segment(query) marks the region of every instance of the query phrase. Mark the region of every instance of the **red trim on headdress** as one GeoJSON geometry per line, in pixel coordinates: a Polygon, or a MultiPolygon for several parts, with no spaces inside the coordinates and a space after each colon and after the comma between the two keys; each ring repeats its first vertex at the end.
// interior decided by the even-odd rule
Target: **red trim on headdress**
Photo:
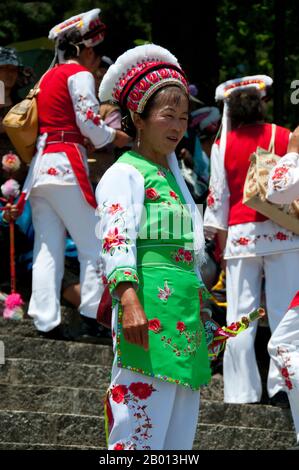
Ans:
{"type": "MultiPolygon", "coordinates": [[[[180,68],[173,64],[164,62],[150,62],[146,64],[145,63],[143,68],[138,72],[134,76],[134,74],[129,78],[122,91],[120,97],[120,104],[123,106],[130,92],[137,83],[139,81],[149,73],[152,71],[156,71],[165,68],[171,69],[177,71],[186,80],[185,74],[180,68]]],[[[132,69],[127,73],[132,75],[132,69]]]]}

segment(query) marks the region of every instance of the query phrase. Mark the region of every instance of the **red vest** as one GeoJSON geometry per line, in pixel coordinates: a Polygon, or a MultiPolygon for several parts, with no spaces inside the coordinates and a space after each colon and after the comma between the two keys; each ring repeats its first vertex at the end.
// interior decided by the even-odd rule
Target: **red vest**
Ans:
{"type": "MultiPolygon", "coordinates": [[[[242,203],[243,195],[243,188],[249,166],[249,156],[255,151],[258,146],[268,150],[272,132],[272,124],[264,123],[266,124],[254,124],[241,127],[232,131],[227,134],[227,139],[225,157],[224,163],[226,171],[230,195],[230,207],[228,225],[233,225],[243,223],[264,221],[268,219],[242,203]]],[[[276,125],[275,145],[274,150],[275,154],[282,156],[286,154],[289,140],[290,130],[276,125]]]]}
{"type": "Polygon", "coordinates": [[[40,91],[37,96],[39,127],[39,134],[47,132],[51,142],[51,132],[55,141],[59,139],[57,131],[71,132],[75,134],[66,134],[65,142],[52,143],[46,144],[43,153],[61,152],[65,152],[68,158],[77,180],[83,195],[89,205],[96,209],[97,205],[93,191],[85,169],[82,155],[78,143],[81,137],[83,142],[83,137],[76,123],[76,117],[71,97],[68,88],[68,78],[76,73],[89,70],[78,64],[62,64],[56,66],[45,74],[40,85],[40,91]],[[78,137],[78,138],[72,140],[72,137],[78,137]]]}
{"type": "Polygon", "coordinates": [[[51,132],[58,130],[81,133],[77,125],[73,105],[69,91],[67,82],[69,77],[81,71],[89,71],[86,68],[78,64],[61,64],[48,71],[43,78],[40,85],[40,91],[37,96],[39,127],[40,133],[51,132]]]}

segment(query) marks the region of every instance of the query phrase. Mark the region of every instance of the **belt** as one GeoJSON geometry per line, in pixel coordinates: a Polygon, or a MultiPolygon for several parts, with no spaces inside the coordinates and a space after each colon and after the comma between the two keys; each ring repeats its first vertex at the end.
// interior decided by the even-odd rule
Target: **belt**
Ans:
{"type": "Polygon", "coordinates": [[[69,143],[75,143],[79,144],[84,145],[84,137],[80,134],[76,132],[68,131],[55,131],[53,132],[48,132],[48,136],[46,142],[46,144],[69,143]]]}

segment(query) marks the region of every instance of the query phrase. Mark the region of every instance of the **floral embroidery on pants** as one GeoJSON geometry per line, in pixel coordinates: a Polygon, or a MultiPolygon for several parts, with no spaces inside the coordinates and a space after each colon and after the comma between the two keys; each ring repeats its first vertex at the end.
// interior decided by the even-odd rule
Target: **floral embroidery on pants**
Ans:
{"type": "Polygon", "coordinates": [[[290,376],[294,376],[295,374],[294,372],[290,372],[291,364],[291,360],[289,354],[289,350],[285,348],[278,347],[277,350],[277,356],[280,356],[283,367],[280,367],[280,372],[285,382],[286,387],[290,390],[293,389],[293,384],[290,376]]]}
{"type": "Polygon", "coordinates": [[[138,448],[145,450],[150,450],[151,448],[146,442],[152,437],[151,430],[153,427],[152,421],[148,413],[146,401],[156,389],[150,384],[139,382],[133,382],[128,386],[119,384],[112,387],[110,391],[110,397],[115,403],[127,405],[134,417],[135,421],[135,428],[133,433],[129,439],[118,442],[115,444],[113,450],[135,450],[138,448]]]}

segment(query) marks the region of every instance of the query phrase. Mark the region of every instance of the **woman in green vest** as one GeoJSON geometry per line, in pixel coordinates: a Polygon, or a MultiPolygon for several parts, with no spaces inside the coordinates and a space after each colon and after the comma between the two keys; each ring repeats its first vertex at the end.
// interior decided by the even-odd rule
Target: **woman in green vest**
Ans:
{"type": "Polygon", "coordinates": [[[204,242],[201,217],[182,178],[174,152],[187,128],[189,105],[188,86],[185,75],[175,57],[167,49],[151,44],[137,47],[122,55],[109,69],[99,89],[99,100],[117,102],[127,113],[127,129],[133,129],[135,139],[133,148],[122,155],[103,176],[96,191],[100,221],[97,228],[97,235],[101,241],[103,268],[113,300],[112,331],[115,355],[110,386],[107,394],[106,407],[108,447],[112,450],[192,449],[199,411],[199,387],[208,383],[211,375],[204,330],[200,314],[200,299],[207,294],[198,269],[204,258],[204,242]]]}

